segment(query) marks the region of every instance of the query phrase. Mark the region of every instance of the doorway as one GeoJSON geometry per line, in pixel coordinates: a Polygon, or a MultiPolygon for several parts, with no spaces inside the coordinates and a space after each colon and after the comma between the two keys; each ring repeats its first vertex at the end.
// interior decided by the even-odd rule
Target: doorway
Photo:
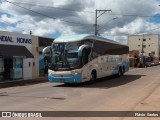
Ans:
{"type": "Polygon", "coordinates": [[[13,79],[12,75],[13,77],[13,59],[11,58],[4,58],[4,80],[11,80],[13,79]]]}

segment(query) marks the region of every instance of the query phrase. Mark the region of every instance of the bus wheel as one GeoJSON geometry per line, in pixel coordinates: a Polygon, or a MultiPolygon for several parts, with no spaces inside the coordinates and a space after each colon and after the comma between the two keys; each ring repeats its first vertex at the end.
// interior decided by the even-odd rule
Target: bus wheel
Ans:
{"type": "Polygon", "coordinates": [[[92,71],[90,79],[90,82],[93,83],[96,79],[96,71],[92,71]]]}
{"type": "Polygon", "coordinates": [[[118,76],[119,77],[123,75],[122,68],[120,67],[118,71],[117,77],[118,76]]]}

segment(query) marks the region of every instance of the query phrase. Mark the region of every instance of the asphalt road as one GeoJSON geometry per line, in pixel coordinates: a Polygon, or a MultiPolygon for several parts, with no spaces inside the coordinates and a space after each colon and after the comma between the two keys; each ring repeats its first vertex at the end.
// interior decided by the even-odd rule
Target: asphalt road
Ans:
{"type": "MultiPolygon", "coordinates": [[[[92,84],[88,83],[79,84],[67,85],[56,83],[42,83],[33,85],[19,86],[7,88],[0,89],[0,111],[137,111],[160,111],[160,88],[159,90],[160,82],[160,66],[153,66],[155,67],[145,68],[132,69],[119,78],[113,76],[100,79],[93,83],[92,84]]],[[[69,118],[61,117],[63,118],[54,118],[57,119],[62,119],[66,120],[67,119],[72,120],[78,119],[82,120],[99,119],[98,117],[88,117],[84,118],[84,117],[77,118],[73,117],[69,118]]],[[[125,119],[132,119],[134,118],[116,117],[114,119],[118,120],[125,119]]],[[[112,119],[104,117],[106,118],[101,117],[100,119],[112,119]]],[[[42,118],[45,119],[54,119],[52,118],[42,118]]],[[[154,119],[159,119],[157,118],[151,118],[154,119]]],[[[18,118],[14,118],[15,120],[18,118]]],[[[139,118],[140,120],[143,118],[139,118]]]]}

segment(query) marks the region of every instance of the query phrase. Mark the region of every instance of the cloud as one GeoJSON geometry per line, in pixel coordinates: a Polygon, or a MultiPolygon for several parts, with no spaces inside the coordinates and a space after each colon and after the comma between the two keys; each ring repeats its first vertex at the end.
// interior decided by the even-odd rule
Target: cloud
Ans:
{"type": "Polygon", "coordinates": [[[2,14],[0,20],[4,21],[9,24],[13,24],[18,22],[20,20],[15,17],[7,16],[7,14],[2,14]]]}
{"type": "Polygon", "coordinates": [[[133,34],[137,34],[142,32],[145,31],[146,27],[146,23],[147,25],[146,21],[140,18],[137,19],[133,21],[128,24],[127,24],[120,28],[118,27],[113,28],[112,30],[108,32],[109,34],[114,35],[120,35],[123,34],[121,35],[129,34],[127,35],[133,34]]]}
{"type": "MultiPolygon", "coordinates": [[[[134,34],[148,30],[152,28],[156,27],[154,22],[150,23],[150,17],[143,17],[146,16],[152,16],[160,12],[160,8],[157,7],[159,1],[153,0],[145,1],[147,0],[126,0],[128,1],[120,0],[103,0],[103,2],[99,0],[41,0],[22,0],[24,1],[18,0],[8,0],[14,2],[19,2],[32,4],[36,4],[35,6],[31,5],[23,4],[17,4],[20,6],[25,8],[21,8],[10,3],[4,2],[0,4],[1,19],[12,24],[15,24],[15,27],[10,26],[10,30],[15,31],[20,31],[24,33],[28,33],[31,29],[35,35],[46,36],[53,33],[53,34],[58,31],[63,35],[66,34],[94,33],[95,15],[95,9],[110,9],[113,11],[110,13],[106,12],[106,13],[102,15],[98,18],[99,32],[101,35],[106,36],[110,35],[111,36],[118,36],[112,39],[119,40],[127,39],[126,35],[125,37],[120,35],[134,34]],[[51,6],[54,8],[48,7],[41,7],[43,6],[51,6]],[[114,17],[118,17],[118,19],[113,20],[114,17]]],[[[159,22],[155,24],[159,27],[159,22]]],[[[156,32],[157,34],[159,30],[157,28],[156,32]]],[[[100,13],[97,14],[100,15],[100,13]]]]}

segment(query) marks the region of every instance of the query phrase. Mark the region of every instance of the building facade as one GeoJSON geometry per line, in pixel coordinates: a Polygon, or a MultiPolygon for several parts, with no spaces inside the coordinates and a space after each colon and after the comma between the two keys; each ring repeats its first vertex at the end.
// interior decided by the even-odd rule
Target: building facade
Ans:
{"type": "Polygon", "coordinates": [[[143,53],[147,56],[151,53],[153,53],[155,57],[155,61],[159,61],[160,53],[160,35],[156,34],[146,34],[144,35],[133,35],[128,37],[128,41],[129,51],[139,51],[139,53],[143,53]]]}
{"type": "Polygon", "coordinates": [[[40,75],[40,66],[43,66],[43,61],[42,63],[38,62],[40,61],[40,56],[42,57],[40,53],[41,53],[43,48],[51,45],[51,41],[53,42],[54,39],[42,37],[34,36],[33,35],[21,34],[12,32],[0,31],[0,81],[17,80],[21,80],[38,78],[40,75]],[[40,40],[38,39],[41,39],[41,41],[45,41],[45,45],[43,46],[44,47],[40,46],[40,40]]]}

